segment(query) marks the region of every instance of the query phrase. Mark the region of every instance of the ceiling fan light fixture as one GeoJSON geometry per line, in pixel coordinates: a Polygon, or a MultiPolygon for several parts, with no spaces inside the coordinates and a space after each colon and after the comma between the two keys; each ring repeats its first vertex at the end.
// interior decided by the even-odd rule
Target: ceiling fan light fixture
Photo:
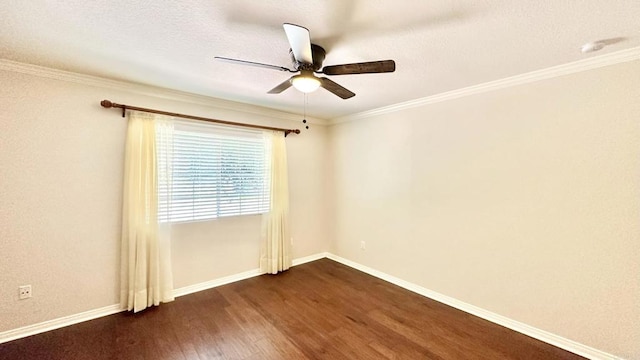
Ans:
{"type": "Polygon", "coordinates": [[[298,90],[304,93],[309,93],[314,91],[319,88],[321,83],[319,79],[312,75],[301,74],[294,76],[291,80],[291,84],[298,90]]]}

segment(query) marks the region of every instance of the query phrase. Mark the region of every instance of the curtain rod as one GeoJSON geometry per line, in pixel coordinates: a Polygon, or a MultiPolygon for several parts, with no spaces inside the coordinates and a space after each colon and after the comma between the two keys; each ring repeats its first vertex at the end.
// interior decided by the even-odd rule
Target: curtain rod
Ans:
{"type": "Polygon", "coordinates": [[[122,108],[122,117],[125,117],[125,110],[131,110],[152,113],[194,120],[209,122],[227,125],[262,129],[278,131],[284,132],[285,138],[289,133],[300,134],[300,129],[288,129],[272,127],[257,125],[233,122],[229,121],[215,119],[195,116],[169,112],[158,110],[127,105],[114,103],[108,100],[102,100],[100,104],[102,107],[109,108],[122,108]]]}

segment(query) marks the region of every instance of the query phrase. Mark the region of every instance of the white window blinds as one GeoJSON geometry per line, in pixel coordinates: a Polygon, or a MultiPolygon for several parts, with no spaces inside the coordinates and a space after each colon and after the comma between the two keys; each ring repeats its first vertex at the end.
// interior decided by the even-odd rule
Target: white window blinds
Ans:
{"type": "Polygon", "coordinates": [[[269,211],[270,171],[269,167],[270,149],[270,140],[259,130],[225,127],[176,120],[172,136],[159,138],[158,146],[171,148],[167,155],[162,156],[163,152],[158,152],[158,175],[168,181],[159,181],[159,220],[163,222],[197,221],[227,216],[257,214],[269,211]]]}

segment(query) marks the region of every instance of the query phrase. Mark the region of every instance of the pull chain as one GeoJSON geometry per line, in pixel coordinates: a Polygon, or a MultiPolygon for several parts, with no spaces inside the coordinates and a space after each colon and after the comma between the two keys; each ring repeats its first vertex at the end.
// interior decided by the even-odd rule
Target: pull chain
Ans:
{"type": "MultiPolygon", "coordinates": [[[[307,98],[307,93],[304,93],[304,102],[303,123],[305,124],[307,123],[306,116],[307,98]]],[[[306,125],[306,129],[309,129],[309,127],[310,126],[306,125]]]]}

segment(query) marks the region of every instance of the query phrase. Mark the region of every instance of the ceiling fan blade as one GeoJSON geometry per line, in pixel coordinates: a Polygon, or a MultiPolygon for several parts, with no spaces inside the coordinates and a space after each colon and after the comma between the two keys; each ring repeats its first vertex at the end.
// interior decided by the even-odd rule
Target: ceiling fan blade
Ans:
{"type": "Polygon", "coordinates": [[[217,57],[216,55],[215,59],[219,61],[235,64],[252,66],[264,68],[281,71],[292,72],[296,71],[284,67],[254,62],[222,57],[217,57]]]}
{"type": "Polygon", "coordinates": [[[322,69],[322,73],[329,75],[363,74],[366,73],[376,73],[395,72],[395,62],[392,60],[384,60],[382,61],[377,61],[358,63],[347,64],[327,66],[322,69]]]}
{"type": "Polygon", "coordinates": [[[307,64],[312,64],[313,62],[309,30],[301,26],[287,23],[286,22],[283,26],[295,59],[299,62],[307,64]]]}
{"type": "Polygon", "coordinates": [[[324,78],[319,78],[321,82],[321,86],[327,90],[343,99],[347,99],[356,95],[354,93],[338,84],[331,80],[323,77],[324,78]]]}
{"type": "Polygon", "coordinates": [[[293,79],[293,77],[292,77],[278,85],[269,91],[267,92],[270,94],[277,94],[281,93],[285,90],[292,86],[291,79],[293,79]]]}

